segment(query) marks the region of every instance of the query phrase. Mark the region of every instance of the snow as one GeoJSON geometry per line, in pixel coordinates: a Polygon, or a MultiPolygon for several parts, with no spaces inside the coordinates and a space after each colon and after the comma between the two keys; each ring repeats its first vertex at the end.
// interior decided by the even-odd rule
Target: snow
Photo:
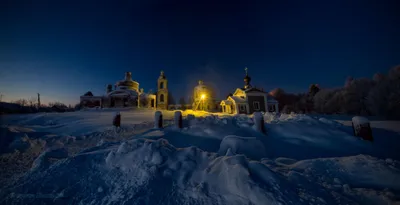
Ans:
{"type": "Polygon", "coordinates": [[[224,137],[220,145],[218,152],[220,155],[224,155],[226,153],[238,154],[242,154],[246,156],[247,157],[254,159],[260,159],[266,156],[266,151],[264,146],[262,142],[256,138],[254,137],[240,137],[238,136],[230,135],[225,137],[224,137]]]}
{"type": "Polygon", "coordinates": [[[376,140],[374,142],[364,141],[352,136],[352,128],[323,116],[288,114],[266,113],[253,116],[239,115],[234,116],[221,114],[213,115],[206,112],[182,111],[183,129],[175,129],[175,113],[163,110],[164,129],[154,128],[155,118],[162,113],[144,109],[104,109],[66,113],[57,113],[2,116],[0,167],[0,204],[186,204],[367,204],[399,204],[400,194],[400,154],[396,145],[400,143],[399,133],[374,127],[374,120],[371,123],[376,140]],[[112,126],[112,118],[117,111],[121,113],[121,129],[116,133],[112,126]],[[253,129],[256,119],[265,118],[266,135],[253,129]]]}
{"type": "Polygon", "coordinates": [[[242,103],[246,102],[246,100],[240,97],[236,96],[228,96],[231,98],[237,103],[242,103]]]}
{"type": "Polygon", "coordinates": [[[369,122],[369,120],[367,118],[359,116],[356,116],[352,118],[352,121],[354,124],[355,125],[368,124],[369,122]]]}

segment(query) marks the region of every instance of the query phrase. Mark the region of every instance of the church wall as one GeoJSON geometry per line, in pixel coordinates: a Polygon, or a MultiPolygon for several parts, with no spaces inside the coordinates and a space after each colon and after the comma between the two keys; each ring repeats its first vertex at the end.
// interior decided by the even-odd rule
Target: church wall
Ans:
{"type": "Polygon", "coordinates": [[[266,112],[265,101],[264,96],[249,96],[247,97],[248,101],[249,109],[249,114],[251,114],[255,112],[256,111],[259,111],[266,112]],[[254,106],[254,102],[258,102],[259,106],[259,108],[260,109],[256,110],[254,106]]]}

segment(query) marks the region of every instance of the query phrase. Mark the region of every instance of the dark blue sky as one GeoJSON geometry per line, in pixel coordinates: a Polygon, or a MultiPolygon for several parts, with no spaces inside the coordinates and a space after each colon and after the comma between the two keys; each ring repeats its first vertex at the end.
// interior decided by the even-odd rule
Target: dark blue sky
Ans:
{"type": "Polygon", "coordinates": [[[224,97],[238,87],[243,85],[244,67],[248,66],[253,84],[268,90],[279,87],[289,92],[305,92],[311,83],[317,83],[324,87],[333,87],[342,86],[347,76],[362,77],[371,77],[376,72],[386,72],[390,67],[400,64],[400,17],[398,13],[399,4],[394,1],[345,0],[323,1],[255,1],[247,0],[241,1],[175,0],[161,1],[154,0],[134,1],[30,1],[0,1],[0,92],[4,95],[3,100],[12,100],[18,98],[28,98],[40,92],[44,102],[57,100],[67,103],[78,103],[80,95],[89,90],[97,94],[103,94],[107,83],[114,83],[124,77],[124,72],[131,71],[133,78],[146,90],[155,89],[160,70],[164,70],[169,80],[170,88],[175,99],[188,96],[199,79],[217,86],[220,97],[224,97]]]}

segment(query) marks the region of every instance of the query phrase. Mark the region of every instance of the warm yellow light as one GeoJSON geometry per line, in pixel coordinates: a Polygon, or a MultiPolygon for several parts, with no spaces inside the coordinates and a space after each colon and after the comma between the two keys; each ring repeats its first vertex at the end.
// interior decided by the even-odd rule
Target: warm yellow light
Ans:
{"type": "Polygon", "coordinates": [[[201,97],[201,99],[205,99],[206,95],[205,97],[205,94],[202,94],[201,97]]]}

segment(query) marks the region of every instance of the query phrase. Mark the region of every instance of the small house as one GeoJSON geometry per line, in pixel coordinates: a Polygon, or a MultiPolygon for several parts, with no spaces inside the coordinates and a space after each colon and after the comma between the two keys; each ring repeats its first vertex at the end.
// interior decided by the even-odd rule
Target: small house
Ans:
{"type": "Polygon", "coordinates": [[[246,69],[246,75],[244,79],[245,84],[244,88],[237,88],[233,95],[229,96],[226,100],[222,100],[220,104],[222,108],[222,113],[235,114],[251,114],[255,112],[279,112],[278,106],[279,104],[277,100],[267,93],[260,89],[254,88],[250,85],[251,78],[247,73],[247,67],[246,69]]]}

